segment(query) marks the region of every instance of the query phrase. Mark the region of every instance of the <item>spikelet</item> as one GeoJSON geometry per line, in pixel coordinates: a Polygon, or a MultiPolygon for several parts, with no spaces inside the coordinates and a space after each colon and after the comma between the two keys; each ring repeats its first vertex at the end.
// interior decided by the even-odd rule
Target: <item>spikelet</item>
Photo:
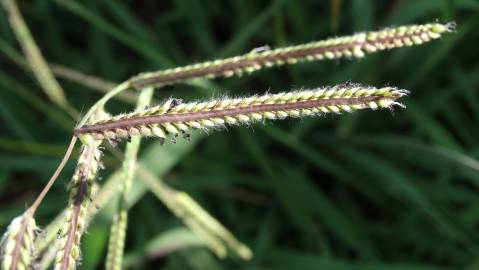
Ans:
{"type": "Polygon", "coordinates": [[[19,270],[32,269],[35,255],[34,248],[35,232],[37,229],[35,221],[28,211],[21,216],[14,218],[8,227],[7,231],[4,235],[1,242],[0,267],[1,270],[19,270]]]}
{"type": "Polygon", "coordinates": [[[358,33],[353,35],[340,37],[272,50],[268,49],[255,50],[245,55],[190,65],[156,72],[142,73],[131,80],[132,86],[139,89],[149,86],[157,87],[187,81],[194,78],[203,78],[212,79],[216,77],[230,77],[236,75],[240,76],[244,73],[251,73],[266,68],[288,64],[295,64],[301,62],[345,58],[363,58],[367,54],[383,50],[422,44],[441,37],[443,33],[453,31],[456,24],[450,23],[445,24],[435,23],[428,24],[400,26],[401,27],[388,28],[378,31],[358,33]]]}
{"type": "Polygon", "coordinates": [[[347,112],[367,108],[375,109],[380,108],[389,108],[394,105],[402,105],[394,101],[407,94],[407,91],[389,87],[380,88],[364,87],[357,85],[349,85],[327,88],[270,94],[240,98],[226,98],[200,102],[180,103],[175,99],[170,99],[160,105],[141,111],[116,116],[84,126],[76,128],[74,132],[78,137],[89,136],[99,140],[106,138],[114,140],[136,135],[147,136],[155,136],[164,140],[168,134],[184,134],[192,129],[207,129],[220,128],[226,125],[246,125],[251,123],[268,119],[282,119],[288,117],[294,117],[313,116],[324,113],[334,113],[347,112]]]}
{"type": "Polygon", "coordinates": [[[59,233],[59,249],[56,255],[54,269],[57,270],[74,270],[80,257],[80,240],[82,235],[85,230],[88,205],[90,201],[92,189],[92,185],[98,171],[101,154],[99,148],[100,141],[92,140],[87,140],[87,136],[82,139],[88,143],[82,146],[76,169],[69,185],[70,193],[70,197],[68,207],[65,212],[63,224],[59,233]]]}

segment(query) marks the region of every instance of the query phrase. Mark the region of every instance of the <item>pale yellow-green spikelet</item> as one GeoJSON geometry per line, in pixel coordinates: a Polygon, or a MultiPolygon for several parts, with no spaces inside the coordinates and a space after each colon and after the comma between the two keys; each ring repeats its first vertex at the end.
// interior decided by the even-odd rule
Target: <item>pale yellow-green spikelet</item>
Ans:
{"type": "Polygon", "coordinates": [[[35,236],[35,232],[38,230],[34,219],[29,212],[25,212],[22,216],[16,217],[9,225],[6,232],[2,238],[0,254],[0,270],[10,270],[33,269],[33,265],[35,256],[34,244],[35,236]]]}
{"type": "Polygon", "coordinates": [[[199,102],[181,103],[177,101],[168,100],[162,104],[145,110],[116,116],[110,119],[94,122],[89,125],[74,129],[77,135],[91,134],[96,138],[118,139],[124,137],[137,135],[146,136],[155,136],[164,139],[170,134],[184,134],[192,129],[201,129],[205,130],[224,127],[226,125],[247,125],[267,119],[283,119],[289,117],[293,118],[319,115],[325,113],[335,113],[348,112],[368,108],[372,109],[389,108],[395,105],[403,106],[395,100],[407,94],[407,91],[389,87],[380,88],[366,87],[351,84],[327,88],[322,88],[256,96],[241,98],[225,98],[199,102]]]}
{"type": "Polygon", "coordinates": [[[98,148],[101,142],[97,140],[92,139],[90,135],[84,135],[81,140],[89,143],[82,146],[76,169],[69,185],[70,193],[70,197],[67,210],[65,211],[63,224],[59,232],[58,247],[58,251],[55,258],[54,267],[55,270],[74,270],[80,258],[80,239],[85,230],[88,205],[91,199],[92,185],[100,165],[101,152],[98,148]]]}
{"type": "Polygon", "coordinates": [[[422,44],[441,37],[446,32],[451,32],[455,27],[454,23],[443,24],[439,23],[432,23],[419,25],[410,25],[388,28],[378,31],[358,33],[349,36],[339,37],[293,46],[271,50],[267,47],[256,49],[244,55],[220,60],[216,60],[182,67],[154,72],[143,73],[132,79],[132,85],[137,88],[142,88],[146,86],[162,86],[190,80],[196,78],[203,78],[212,79],[216,77],[230,77],[234,75],[240,76],[244,73],[251,73],[265,68],[287,64],[294,64],[306,61],[315,61],[327,59],[350,58],[364,58],[367,54],[383,50],[422,44]]]}
{"type": "MultiPolygon", "coordinates": [[[[192,220],[187,221],[193,230],[201,236],[201,232],[206,230],[209,231],[209,235],[215,235],[213,237],[227,245],[221,245],[222,247],[226,246],[231,249],[243,259],[246,260],[250,260],[253,256],[253,254],[249,247],[237,240],[234,235],[215,219],[199,205],[196,202],[196,201],[187,194],[183,192],[179,192],[175,195],[177,201],[175,205],[181,209],[172,210],[176,213],[175,214],[181,217],[188,217],[192,220]]],[[[218,257],[225,257],[227,252],[220,248],[216,247],[218,257]]],[[[209,243],[213,243],[216,241],[212,241],[209,243]]],[[[215,249],[214,244],[212,249],[215,249]]]]}
{"type": "Polygon", "coordinates": [[[250,260],[253,255],[249,247],[242,243],[227,229],[213,217],[185,192],[170,190],[168,193],[170,197],[163,200],[167,207],[178,217],[198,236],[203,239],[210,250],[212,250],[219,258],[225,258],[229,252],[232,252],[245,260],[250,260]]]}
{"type": "Polygon", "coordinates": [[[127,220],[128,214],[126,210],[116,213],[113,219],[111,230],[111,234],[119,237],[115,238],[110,237],[109,241],[108,250],[108,255],[106,261],[106,266],[105,264],[106,269],[111,269],[120,270],[122,265],[121,260],[120,254],[114,254],[124,250],[124,246],[126,235],[127,220]]]}

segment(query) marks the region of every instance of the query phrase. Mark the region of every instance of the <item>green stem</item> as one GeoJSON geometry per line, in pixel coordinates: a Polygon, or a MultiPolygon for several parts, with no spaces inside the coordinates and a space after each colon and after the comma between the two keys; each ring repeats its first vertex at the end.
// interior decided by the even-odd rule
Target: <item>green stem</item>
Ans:
{"type": "MultiPolygon", "coordinates": [[[[118,270],[122,269],[122,263],[125,243],[125,239],[128,220],[128,209],[129,207],[127,197],[131,187],[134,176],[137,159],[137,155],[141,141],[141,136],[134,136],[126,146],[125,157],[122,166],[122,193],[119,202],[117,211],[114,215],[111,230],[107,257],[105,266],[107,270],[118,270]]],[[[149,88],[145,89],[139,94],[136,111],[140,111],[150,104],[153,94],[153,88],[149,88]]]]}
{"type": "Polygon", "coordinates": [[[9,16],[10,24],[15,34],[17,39],[21,46],[25,55],[27,61],[34,75],[43,89],[52,101],[68,113],[72,118],[76,119],[79,113],[71,106],[66,98],[63,90],[57,81],[49,68],[38,47],[14,0],[3,0],[3,5],[9,16]]]}

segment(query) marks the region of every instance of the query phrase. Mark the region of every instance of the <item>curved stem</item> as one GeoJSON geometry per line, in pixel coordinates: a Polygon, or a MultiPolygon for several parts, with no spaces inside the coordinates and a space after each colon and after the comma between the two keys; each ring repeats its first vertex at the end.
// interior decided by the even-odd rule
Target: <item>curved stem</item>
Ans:
{"type": "Polygon", "coordinates": [[[30,207],[28,210],[31,214],[31,216],[33,216],[39,205],[46,195],[55,181],[58,177],[61,171],[62,171],[72,152],[75,144],[77,140],[77,136],[73,136],[71,140],[68,148],[60,164],[48,182],[34,202],[30,207]]]}
{"type": "Polygon", "coordinates": [[[127,80],[114,88],[106,94],[92,106],[82,119],[80,121],[78,125],[80,127],[84,125],[86,123],[96,110],[104,106],[108,100],[115,96],[123,91],[127,90],[130,86],[130,80],[127,80]]]}

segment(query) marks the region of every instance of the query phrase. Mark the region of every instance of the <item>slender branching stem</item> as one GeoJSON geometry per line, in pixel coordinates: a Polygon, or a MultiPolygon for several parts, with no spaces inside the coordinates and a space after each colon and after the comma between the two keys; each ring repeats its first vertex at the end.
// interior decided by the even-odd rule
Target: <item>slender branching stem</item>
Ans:
{"type": "Polygon", "coordinates": [[[8,13],[11,26],[23,50],[32,71],[41,86],[52,101],[63,109],[75,119],[78,117],[78,112],[71,106],[66,98],[63,90],[53,75],[34,40],[14,0],[2,0],[4,6],[8,13]]]}
{"type": "MultiPolygon", "coordinates": [[[[100,92],[106,93],[115,88],[116,83],[88,74],[83,73],[80,71],[63,65],[52,63],[48,63],[48,65],[55,76],[63,79],[68,80],[100,92]]],[[[26,71],[31,72],[27,62],[16,49],[12,47],[4,40],[0,38],[0,51],[14,63],[26,71]]],[[[119,94],[116,98],[127,103],[136,104],[136,94],[128,92],[124,92],[119,94]]]]}
{"type": "Polygon", "coordinates": [[[33,233],[36,229],[36,223],[35,225],[34,215],[38,207],[59,175],[70,156],[75,144],[77,137],[73,136],[69,146],[60,164],[48,182],[34,202],[23,215],[15,219],[12,222],[6,235],[7,242],[11,242],[6,244],[6,249],[3,255],[2,264],[2,270],[11,270],[31,268],[32,266],[34,255],[34,246],[35,234],[33,233]]]}
{"type": "Polygon", "coordinates": [[[187,193],[176,190],[168,185],[161,179],[154,175],[140,164],[138,164],[137,171],[141,175],[144,182],[155,195],[179,218],[196,234],[205,241],[206,245],[219,257],[224,259],[230,250],[244,260],[250,260],[253,255],[249,247],[241,242],[227,229],[217,220],[212,216],[191,197],[187,193]]]}
{"type": "Polygon", "coordinates": [[[39,195],[30,207],[29,210],[32,216],[33,216],[36,210],[56,180],[66,164],[66,163],[69,159],[73,150],[77,140],[77,136],[73,136],[68,147],[66,152],[59,165],[39,195]]]}
{"type": "Polygon", "coordinates": [[[122,92],[126,90],[131,87],[131,82],[128,80],[116,86],[116,87],[106,94],[91,107],[85,115],[80,121],[78,125],[79,126],[81,126],[88,122],[94,113],[98,111],[98,110],[102,110],[104,109],[104,105],[113,97],[122,92]]]}
{"type": "MultiPolygon", "coordinates": [[[[127,225],[128,225],[128,210],[129,206],[127,198],[128,194],[130,191],[136,168],[137,156],[142,138],[137,136],[132,139],[126,146],[125,156],[122,165],[122,177],[123,179],[120,199],[116,213],[114,214],[109,241],[107,258],[105,266],[107,270],[121,270],[123,258],[127,225]]],[[[153,87],[142,90],[139,96],[136,110],[140,111],[150,104],[153,94],[153,87]]]]}

